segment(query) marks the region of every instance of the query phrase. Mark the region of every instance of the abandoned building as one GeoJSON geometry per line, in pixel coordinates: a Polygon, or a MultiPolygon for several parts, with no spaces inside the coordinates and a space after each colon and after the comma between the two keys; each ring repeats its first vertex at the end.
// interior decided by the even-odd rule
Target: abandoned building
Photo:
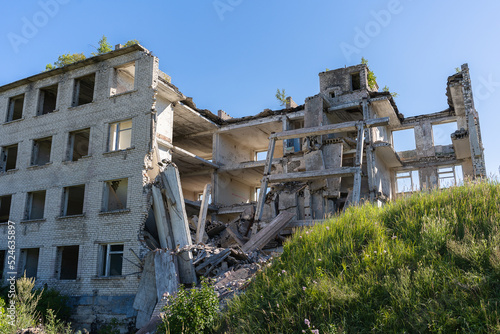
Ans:
{"type": "MultiPolygon", "coordinates": [[[[202,230],[206,221],[228,224],[243,213],[251,212],[253,223],[247,230],[247,239],[270,224],[280,214],[288,212],[281,233],[285,234],[295,227],[310,225],[350,205],[366,201],[382,204],[408,192],[457,184],[464,177],[476,178],[486,174],[478,115],[474,106],[468,66],[462,64],[461,71],[449,77],[446,86],[448,108],[443,111],[405,118],[389,92],[378,92],[377,84],[368,82],[368,67],[364,64],[319,73],[319,93],[298,106],[290,97],[284,110],[266,110],[254,116],[233,118],[221,110],[217,115],[199,108],[172,84],[169,76],[159,70],[159,60],[146,49],[137,44],[129,47],[117,46],[113,51],[4,85],[0,89],[0,271],[6,279],[8,221],[15,222],[17,275],[35,277],[39,285],[47,284],[70,296],[76,307],[75,322],[89,326],[114,317],[138,326],[149,318],[160,294],[152,293],[147,303],[144,295],[138,295],[145,272],[149,270],[147,256],[156,248],[177,248],[193,244],[189,231],[189,216],[198,215],[197,227],[202,230]],[[397,138],[401,133],[409,133],[411,147],[398,151],[397,138]]],[[[190,252],[183,252],[165,284],[192,283],[197,280],[190,252]]]]}

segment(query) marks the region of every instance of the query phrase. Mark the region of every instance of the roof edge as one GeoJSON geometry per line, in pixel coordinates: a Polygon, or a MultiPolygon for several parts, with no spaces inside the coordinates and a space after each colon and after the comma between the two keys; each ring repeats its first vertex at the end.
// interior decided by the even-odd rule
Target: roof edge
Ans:
{"type": "Polygon", "coordinates": [[[54,69],[49,71],[45,71],[7,84],[0,87],[0,93],[9,90],[47,78],[53,76],[58,75],[86,66],[108,59],[132,52],[137,51],[141,51],[150,54],[150,51],[139,44],[135,44],[130,46],[111,51],[103,54],[87,58],[83,60],[54,69]]]}

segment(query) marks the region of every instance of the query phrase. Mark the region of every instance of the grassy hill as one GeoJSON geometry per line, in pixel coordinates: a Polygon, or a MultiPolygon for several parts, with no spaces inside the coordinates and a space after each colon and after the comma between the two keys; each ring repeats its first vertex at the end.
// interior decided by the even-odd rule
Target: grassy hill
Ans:
{"type": "Polygon", "coordinates": [[[500,333],[500,184],[483,182],[430,193],[420,193],[379,208],[368,205],[347,210],[343,215],[329,219],[324,224],[296,233],[285,246],[283,255],[258,276],[246,292],[233,300],[223,318],[220,333],[317,333],[364,333],[370,332],[389,333],[453,332],[500,333]]]}

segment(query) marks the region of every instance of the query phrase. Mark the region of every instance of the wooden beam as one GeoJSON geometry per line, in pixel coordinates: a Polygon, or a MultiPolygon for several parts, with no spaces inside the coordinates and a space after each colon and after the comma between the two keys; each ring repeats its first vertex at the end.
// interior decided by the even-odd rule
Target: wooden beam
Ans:
{"type": "Polygon", "coordinates": [[[282,211],[279,215],[272,220],[268,225],[256,234],[252,236],[248,242],[243,245],[242,250],[246,253],[256,250],[260,250],[280,232],[290,221],[295,215],[295,214],[286,211],[282,211]]]}
{"type": "Polygon", "coordinates": [[[196,239],[195,237],[196,243],[202,243],[203,241],[203,237],[205,233],[205,226],[207,215],[209,203],[209,195],[211,191],[211,184],[206,184],[204,188],[202,201],[199,214],[199,218],[197,226],[196,239]]]}
{"type": "MultiPolygon", "coordinates": [[[[294,130],[273,134],[269,138],[274,138],[280,140],[284,139],[301,138],[311,136],[316,136],[330,134],[334,133],[356,131],[358,122],[356,121],[352,121],[350,122],[346,122],[334,124],[331,124],[319,127],[305,128],[294,130]]],[[[363,121],[366,127],[384,126],[389,124],[389,120],[388,116],[383,118],[371,119],[363,121]]]]}
{"type": "Polygon", "coordinates": [[[295,181],[301,181],[312,180],[330,177],[341,177],[350,176],[356,173],[360,169],[355,167],[342,167],[340,168],[319,170],[303,172],[288,173],[282,174],[276,174],[268,176],[268,181],[271,183],[277,183],[295,181]]]}

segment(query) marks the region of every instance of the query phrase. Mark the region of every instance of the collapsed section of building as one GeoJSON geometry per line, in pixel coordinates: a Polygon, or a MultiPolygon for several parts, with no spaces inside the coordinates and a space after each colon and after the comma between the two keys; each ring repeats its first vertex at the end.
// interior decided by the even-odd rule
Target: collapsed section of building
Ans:
{"type": "Polygon", "coordinates": [[[127,47],[117,46],[114,51],[17,81],[0,87],[0,240],[0,272],[6,279],[8,221],[16,223],[16,273],[32,277],[71,296],[76,309],[75,321],[89,328],[114,317],[138,327],[147,323],[164,292],[175,292],[179,283],[192,284],[231,256],[246,258],[248,252],[274,246],[295,227],[311,225],[348,206],[368,201],[381,205],[405,193],[457,184],[463,177],[476,178],[486,174],[478,114],[474,106],[468,65],[447,79],[448,108],[444,111],[404,118],[389,92],[379,92],[376,84],[368,80],[369,68],[363,64],[319,73],[320,91],[299,106],[289,97],[283,110],[266,110],[254,116],[233,118],[221,110],[216,114],[200,109],[173,84],[169,76],[159,70],[159,60],[139,44],[127,47]],[[219,247],[239,246],[241,252],[214,253],[210,261],[192,257],[195,244],[202,244],[214,236],[219,247]],[[414,146],[398,150],[397,138],[405,132],[414,146]]]}

